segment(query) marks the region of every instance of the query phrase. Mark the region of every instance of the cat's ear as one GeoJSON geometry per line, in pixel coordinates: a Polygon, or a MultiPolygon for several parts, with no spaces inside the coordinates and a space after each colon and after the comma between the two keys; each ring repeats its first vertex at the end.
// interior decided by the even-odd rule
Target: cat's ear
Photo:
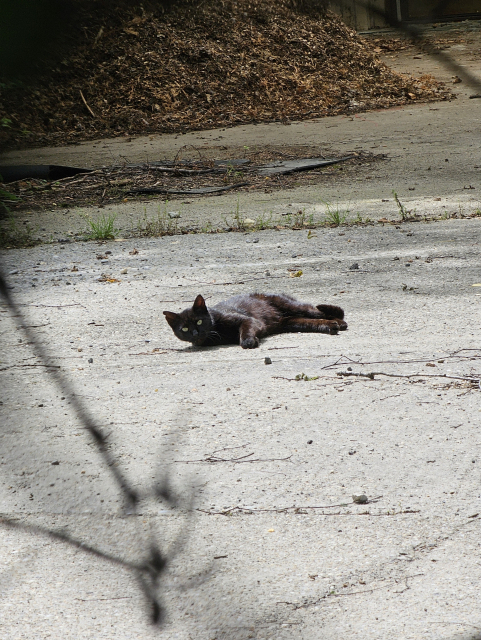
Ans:
{"type": "Polygon", "coordinates": [[[206,312],[206,306],[204,298],[199,294],[196,298],[193,305],[193,310],[196,311],[201,311],[205,310],[206,312]]]}
{"type": "Polygon", "coordinates": [[[163,311],[163,313],[166,317],[166,319],[169,324],[172,328],[175,328],[178,324],[180,317],[178,314],[168,311],[163,311]]]}

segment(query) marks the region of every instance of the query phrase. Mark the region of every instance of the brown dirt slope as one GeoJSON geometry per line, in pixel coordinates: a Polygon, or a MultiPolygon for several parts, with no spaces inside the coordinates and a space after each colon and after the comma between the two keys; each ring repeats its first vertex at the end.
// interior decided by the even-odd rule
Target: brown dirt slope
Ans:
{"type": "Polygon", "coordinates": [[[6,146],[18,145],[61,144],[96,137],[153,132],[180,132],[253,122],[285,121],[388,107],[410,102],[451,98],[449,91],[430,77],[413,78],[394,73],[377,58],[372,44],[363,40],[331,13],[315,14],[281,6],[273,0],[223,2],[218,0],[207,0],[199,5],[183,4],[166,12],[145,2],[140,8],[121,4],[104,6],[92,0],[85,0],[78,5],[77,33],[65,58],[42,68],[34,82],[15,88],[4,82],[0,99],[0,123],[0,143],[6,146]]]}

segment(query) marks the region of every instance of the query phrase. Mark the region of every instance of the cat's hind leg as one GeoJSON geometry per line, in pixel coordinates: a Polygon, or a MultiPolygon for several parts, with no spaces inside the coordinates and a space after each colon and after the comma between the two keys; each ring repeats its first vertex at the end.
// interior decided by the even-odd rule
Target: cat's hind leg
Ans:
{"type": "Polygon", "coordinates": [[[324,315],[322,317],[329,319],[344,319],[344,310],[338,306],[332,305],[320,304],[315,307],[324,315]]]}
{"type": "Polygon", "coordinates": [[[325,318],[326,317],[321,310],[312,304],[300,302],[291,296],[283,294],[255,294],[258,298],[266,301],[281,313],[283,317],[325,318]]]}
{"type": "Polygon", "coordinates": [[[301,317],[285,318],[282,323],[282,330],[285,332],[319,332],[333,335],[337,334],[339,330],[344,330],[341,327],[341,322],[347,329],[347,324],[343,320],[325,319],[316,319],[301,317]]]}

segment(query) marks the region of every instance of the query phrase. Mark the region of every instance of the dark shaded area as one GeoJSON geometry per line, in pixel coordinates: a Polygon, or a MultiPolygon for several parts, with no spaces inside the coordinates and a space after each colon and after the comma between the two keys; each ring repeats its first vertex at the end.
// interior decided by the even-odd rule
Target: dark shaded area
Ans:
{"type": "Polygon", "coordinates": [[[56,165],[14,165],[10,166],[0,166],[0,181],[7,183],[27,179],[53,180],[57,180],[77,175],[91,172],[91,169],[79,168],[56,165]]]}
{"type": "Polygon", "coordinates": [[[1,73],[5,80],[18,81],[20,76],[36,73],[39,63],[39,56],[47,56],[54,57],[59,51],[65,31],[73,17],[74,4],[72,0],[37,0],[33,2],[29,0],[0,0],[0,65],[1,73]]]}
{"type": "MultiPolygon", "coordinates": [[[[120,467],[111,449],[108,437],[75,389],[70,379],[57,365],[53,365],[45,348],[25,320],[22,311],[15,301],[5,278],[0,270],[0,298],[6,306],[39,360],[49,370],[51,380],[62,394],[67,397],[82,427],[86,430],[98,452],[105,467],[111,475],[123,499],[123,515],[135,514],[143,500],[150,499],[174,507],[180,506],[178,498],[172,490],[168,476],[162,470],[146,492],[135,489],[120,467]]],[[[143,551],[143,559],[138,562],[109,553],[75,538],[65,529],[57,530],[39,525],[22,524],[16,517],[1,516],[0,525],[4,527],[22,529],[38,535],[44,535],[54,540],[59,540],[82,551],[129,570],[133,572],[149,606],[152,624],[161,624],[164,620],[164,610],[160,600],[159,581],[170,562],[180,549],[185,539],[185,532],[181,531],[177,540],[164,552],[162,543],[155,534],[150,535],[148,543],[143,551]]],[[[191,512],[192,504],[188,504],[186,509],[191,512]]],[[[194,496],[191,492],[190,503],[194,496]]]]}
{"type": "Polygon", "coordinates": [[[457,20],[470,17],[481,17],[481,5],[479,0],[443,0],[441,3],[437,0],[401,0],[400,7],[402,19],[423,22],[431,22],[435,20],[443,20],[448,19],[457,20]]]}

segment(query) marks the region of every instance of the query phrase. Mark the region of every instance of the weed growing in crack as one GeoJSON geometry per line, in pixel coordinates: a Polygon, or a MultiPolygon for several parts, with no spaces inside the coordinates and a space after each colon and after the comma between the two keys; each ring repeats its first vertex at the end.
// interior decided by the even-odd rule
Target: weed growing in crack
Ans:
{"type": "Polygon", "coordinates": [[[181,232],[178,226],[177,218],[171,219],[167,211],[169,201],[165,200],[162,211],[160,204],[158,208],[157,214],[149,218],[145,209],[143,218],[137,222],[137,229],[133,231],[137,235],[152,237],[160,237],[166,235],[175,235],[181,232]]]}
{"type": "Polygon", "coordinates": [[[117,215],[118,214],[110,213],[107,215],[103,214],[96,219],[92,219],[88,214],[84,216],[87,222],[89,229],[87,232],[86,238],[92,240],[102,240],[115,239],[115,234],[119,231],[114,226],[117,215]]]}
{"type": "Polygon", "coordinates": [[[410,218],[412,211],[406,209],[406,208],[401,202],[398,197],[397,193],[393,190],[392,193],[397,204],[401,220],[404,221],[408,220],[410,218]]]}
{"type": "Polygon", "coordinates": [[[335,206],[328,202],[323,202],[326,208],[325,217],[325,222],[334,225],[339,226],[345,223],[349,212],[349,207],[344,212],[340,209],[338,204],[335,206]]]}
{"type": "Polygon", "coordinates": [[[302,209],[293,214],[289,214],[287,217],[288,226],[293,229],[300,229],[308,226],[313,224],[313,215],[307,216],[304,210],[302,209]]]}
{"type": "Polygon", "coordinates": [[[268,217],[266,218],[264,213],[262,213],[256,218],[254,228],[256,230],[261,230],[270,229],[274,227],[275,225],[273,221],[273,215],[271,210],[268,217]]]}
{"type": "Polygon", "coordinates": [[[21,225],[19,224],[7,203],[16,202],[19,198],[5,189],[0,188],[0,248],[19,248],[33,246],[41,241],[33,237],[34,228],[28,223],[21,225]]]}
{"type": "Polygon", "coordinates": [[[241,213],[240,208],[240,198],[238,195],[235,211],[230,213],[233,217],[233,221],[229,222],[225,215],[223,217],[224,221],[228,229],[234,231],[245,231],[248,224],[246,224],[246,220],[241,213]]]}
{"type": "Polygon", "coordinates": [[[211,221],[207,221],[207,223],[200,228],[201,233],[214,233],[215,231],[214,229],[211,221]]]}
{"type": "Polygon", "coordinates": [[[244,178],[244,171],[236,170],[232,164],[228,162],[226,173],[223,180],[226,183],[231,183],[240,180],[244,178]]]}
{"type": "Polygon", "coordinates": [[[240,212],[240,198],[238,195],[236,206],[236,210],[234,215],[234,219],[238,228],[241,229],[245,229],[245,221],[240,212]]]}
{"type": "Polygon", "coordinates": [[[7,217],[0,222],[0,248],[21,248],[35,246],[42,241],[38,238],[34,238],[34,229],[28,222],[24,225],[20,225],[13,215],[14,214],[7,209],[7,217]]]}

